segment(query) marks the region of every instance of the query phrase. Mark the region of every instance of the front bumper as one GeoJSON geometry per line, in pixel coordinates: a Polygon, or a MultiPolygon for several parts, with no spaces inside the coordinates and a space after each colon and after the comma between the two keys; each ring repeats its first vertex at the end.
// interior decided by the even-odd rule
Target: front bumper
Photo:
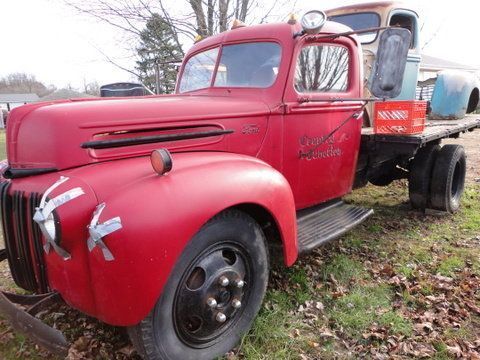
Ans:
{"type": "MultiPolygon", "coordinates": [[[[34,316],[53,303],[57,302],[61,299],[58,293],[50,293],[39,295],[21,295],[0,291],[0,314],[8,320],[14,329],[24,334],[37,344],[55,354],[66,356],[68,352],[69,344],[63,334],[59,331],[47,325],[34,316]]],[[[0,262],[6,259],[5,250],[0,250],[0,262]]]]}

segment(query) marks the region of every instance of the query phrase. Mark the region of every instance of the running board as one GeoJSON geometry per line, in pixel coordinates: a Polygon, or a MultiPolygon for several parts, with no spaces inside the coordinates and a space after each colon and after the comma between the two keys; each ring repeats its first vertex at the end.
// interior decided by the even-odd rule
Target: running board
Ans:
{"type": "Polygon", "coordinates": [[[297,213],[298,237],[298,245],[300,254],[306,253],[325,243],[335,239],[339,237],[360,223],[373,214],[373,210],[346,204],[340,200],[335,200],[321,206],[302,210],[297,213]]]}

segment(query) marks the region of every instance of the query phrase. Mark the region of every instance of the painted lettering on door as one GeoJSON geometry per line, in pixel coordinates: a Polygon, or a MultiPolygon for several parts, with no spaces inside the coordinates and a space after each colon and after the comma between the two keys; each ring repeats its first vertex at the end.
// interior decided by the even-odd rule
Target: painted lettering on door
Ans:
{"type": "Polygon", "coordinates": [[[328,138],[325,136],[320,136],[312,137],[305,135],[299,138],[299,143],[300,147],[299,152],[299,159],[309,161],[313,160],[331,158],[338,157],[342,155],[342,151],[335,139],[335,135],[333,135],[328,138]]]}

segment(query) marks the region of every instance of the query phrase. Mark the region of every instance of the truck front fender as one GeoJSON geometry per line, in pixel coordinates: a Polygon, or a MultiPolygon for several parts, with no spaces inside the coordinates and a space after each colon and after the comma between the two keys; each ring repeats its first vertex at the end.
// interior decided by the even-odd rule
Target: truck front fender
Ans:
{"type": "MultiPolygon", "coordinates": [[[[173,171],[163,176],[155,174],[147,157],[119,161],[122,169],[131,173],[125,178],[132,178],[131,172],[138,173],[139,177],[119,189],[112,189],[111,193],[103,199],[101,194],[96,194],[106,205],[98,223],[120,216],[122,228],[104,237],[104,242],[114,257],[114,261],[106,261],[100,248],[95,248],[90,254],[90,264],[93,290],[97,311],[96,317],[113,325],[134,325],[143,319],[153,307],[161,292],[179,255],[188,242],[208,220],[225,209],[242,204],[256,204],[270,213],[275,222],[283,242],[285,263],[290,266],[297,258],[296,219],[294,201],[290,186],[280,173],[260,160],[248,156],[226,153],[195,153],[173,154],[173,171]]],[[[123,176],[120,170],[115,176],[123,176]]],[[[96,171],[102,171],[101,164],[96,171]]]]}
{"type": "Polygon", "coordinates": [[[473,74],[465,72],[449,70],[439,72],[437,78],[431,101],[431,112],[429,117],[433,119],[460,119],[465,117],[466,113],[474,111],[479,104],[479,85],[473,74]]]}

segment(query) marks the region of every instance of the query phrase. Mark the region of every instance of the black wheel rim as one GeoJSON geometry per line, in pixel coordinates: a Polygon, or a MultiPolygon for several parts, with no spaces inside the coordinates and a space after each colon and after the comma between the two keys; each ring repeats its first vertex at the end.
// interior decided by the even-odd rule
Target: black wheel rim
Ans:
{"type": "Polygon", "coordinates": [[[207,347],[237,324],[249,302],[251,286],[251,266],[247,253],[243,247],[238,244],[229,242],[215,245],[205,250],[194,259],[186,270],[177,288],[174,301],[173,320],[176,332],[180,339],[188,346],[197,348],[207,347]]]}

